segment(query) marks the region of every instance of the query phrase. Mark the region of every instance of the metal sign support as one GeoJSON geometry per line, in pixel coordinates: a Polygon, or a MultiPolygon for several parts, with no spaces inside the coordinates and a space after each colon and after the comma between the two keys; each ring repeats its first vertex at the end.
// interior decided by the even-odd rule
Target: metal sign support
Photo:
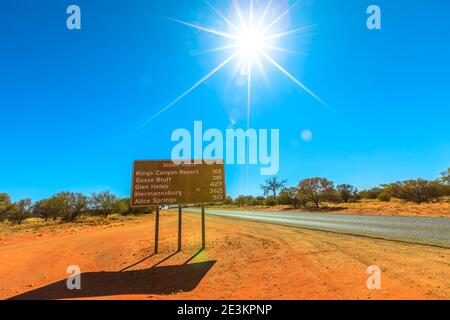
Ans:
{"type": "Polygon", "coordinates": [[[155,226],[155,236],[154,251],[156,255],[158,253],[158,249],[159,231],[159,219],[160,217],[159,206],[156,206],[155,226]]]}
{"type": "Polygon", "coordinates": [[[182,248],[182,208],[181,204],[178,208],[178,252],[181,252],[182,248]]]}
{"type": "Polygon", "coordinates": [[[201,215],[202,233],[202,249],[205,249],[206,247],[205,230],[205,209],[203,205],[202,204],[201,211],[201,215]]]}

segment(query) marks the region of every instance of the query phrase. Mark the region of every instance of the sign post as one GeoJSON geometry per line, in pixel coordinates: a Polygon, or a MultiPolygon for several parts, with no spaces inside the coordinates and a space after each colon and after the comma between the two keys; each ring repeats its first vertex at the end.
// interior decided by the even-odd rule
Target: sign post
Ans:
{"type": "Polygon", "coordinates": [[[206,248],[205,225],[205,211],[204,204],[209,203],[220,203],[226,200],[225,176],[223,163],[209,162],[175,163],[171,160],[164,160],[160,161],[135,161],[133,168],[133,179],[132,184],[131,207],[147,207],[156,206],[155,229],[155,253],[158,253],[159,228],[160,216],[160,206],[178,206],[178,251],[181,251],[182,245],[182,205],[188,205],[201,204],[202,249],[206,248]]]}
{"type": "Polygon", "coordinates": [[[202,204],[201,211],[201,216],[202,234],[202,249],[205,249],[206,247],[205,230],[205,209],[203,205],[202,204]]]}
{"type": "Polygon", "coordinates": [[[160,215],[159,210],[159,206],[156,207],[155,220],[155,234],[154,251],[156,255],[158,253],[158,249],[159,233],[159,219],[160,215]]]}
{"type": "Polygon", "coordinates": [[[182,207],[181,204],[178,208],[178,252],[181,252],[182,248],[182,239],[181,241],[182,235],[182,207]]]}

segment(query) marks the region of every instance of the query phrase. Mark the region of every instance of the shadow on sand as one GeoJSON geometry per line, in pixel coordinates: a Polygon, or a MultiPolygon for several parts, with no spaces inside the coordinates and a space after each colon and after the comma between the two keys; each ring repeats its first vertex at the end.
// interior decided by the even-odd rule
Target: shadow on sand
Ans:
{"type": "MultiPolygon", "coordinates": [[[[175,254],[172,254],[148,269],[126,271],[128,267],[118,272],[90,272],[81,274],[81,290],[68,290],[66,283],[66,279],[54,283],[10,298],[12,300],[45,300],[64,299],[87,298],[112,296],[119,295],[148,294],[165,295],[178,292],[189,292],[196,288],[199,283],[217,261],[211,261],[188,264],[192,258],[182,265],[172,266],[158,266],[163,262],[167,260],[175,254]]],[[[131,266],[137,265],[139,262],[131,266]]]]}

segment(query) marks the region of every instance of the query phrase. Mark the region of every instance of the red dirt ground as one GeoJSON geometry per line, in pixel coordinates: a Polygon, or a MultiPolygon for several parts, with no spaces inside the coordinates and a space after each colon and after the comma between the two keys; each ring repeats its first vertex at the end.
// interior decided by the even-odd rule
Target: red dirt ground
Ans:
{"type": "Polygon", "coordinates": [[[161,218],[160,243],[160,253],[152,256],[154,231],[153,216],[111,227],[90,227],[56,233],[47,230],[31,233],[18,233],[0,236],[0,298],[35,299],[450,299],[450,249],[410,244],[316,231],[207,216],[207,249],[192,258],[200,246],[200,216],[193,214],[184,214],[183,231],[183,251],[176,254],[176,212],[164,212],[161,218]],[[78,265],[83,273],[81,277],[82,289],[70,291],[66,288],[67,270],[68,265],[78,265]],[[382,269],[381,290],[369,290],[366,285],[367,269],[371,265],[377,265],[382,269]]]}

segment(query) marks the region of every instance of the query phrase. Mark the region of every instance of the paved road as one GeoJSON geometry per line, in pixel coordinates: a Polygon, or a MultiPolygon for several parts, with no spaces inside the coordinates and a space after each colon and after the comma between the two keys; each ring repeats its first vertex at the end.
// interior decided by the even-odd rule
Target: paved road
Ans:
{"type": "MultiPolygon", "coordinates": [[[[450,248],[450,219],[444,218],[393,217],[387,216],[366,216],[344,215],[329,214],[295,213],[285,213],[254,211],[218,210],[206,209],[207,215],[213,215],[239,219],[311,229],[320,230],[392,240],[431,245],[435,245],[450,248]]],[[[199,212],[199,209],[185,209],[188,211],[195,212],[199,212]]]]}

